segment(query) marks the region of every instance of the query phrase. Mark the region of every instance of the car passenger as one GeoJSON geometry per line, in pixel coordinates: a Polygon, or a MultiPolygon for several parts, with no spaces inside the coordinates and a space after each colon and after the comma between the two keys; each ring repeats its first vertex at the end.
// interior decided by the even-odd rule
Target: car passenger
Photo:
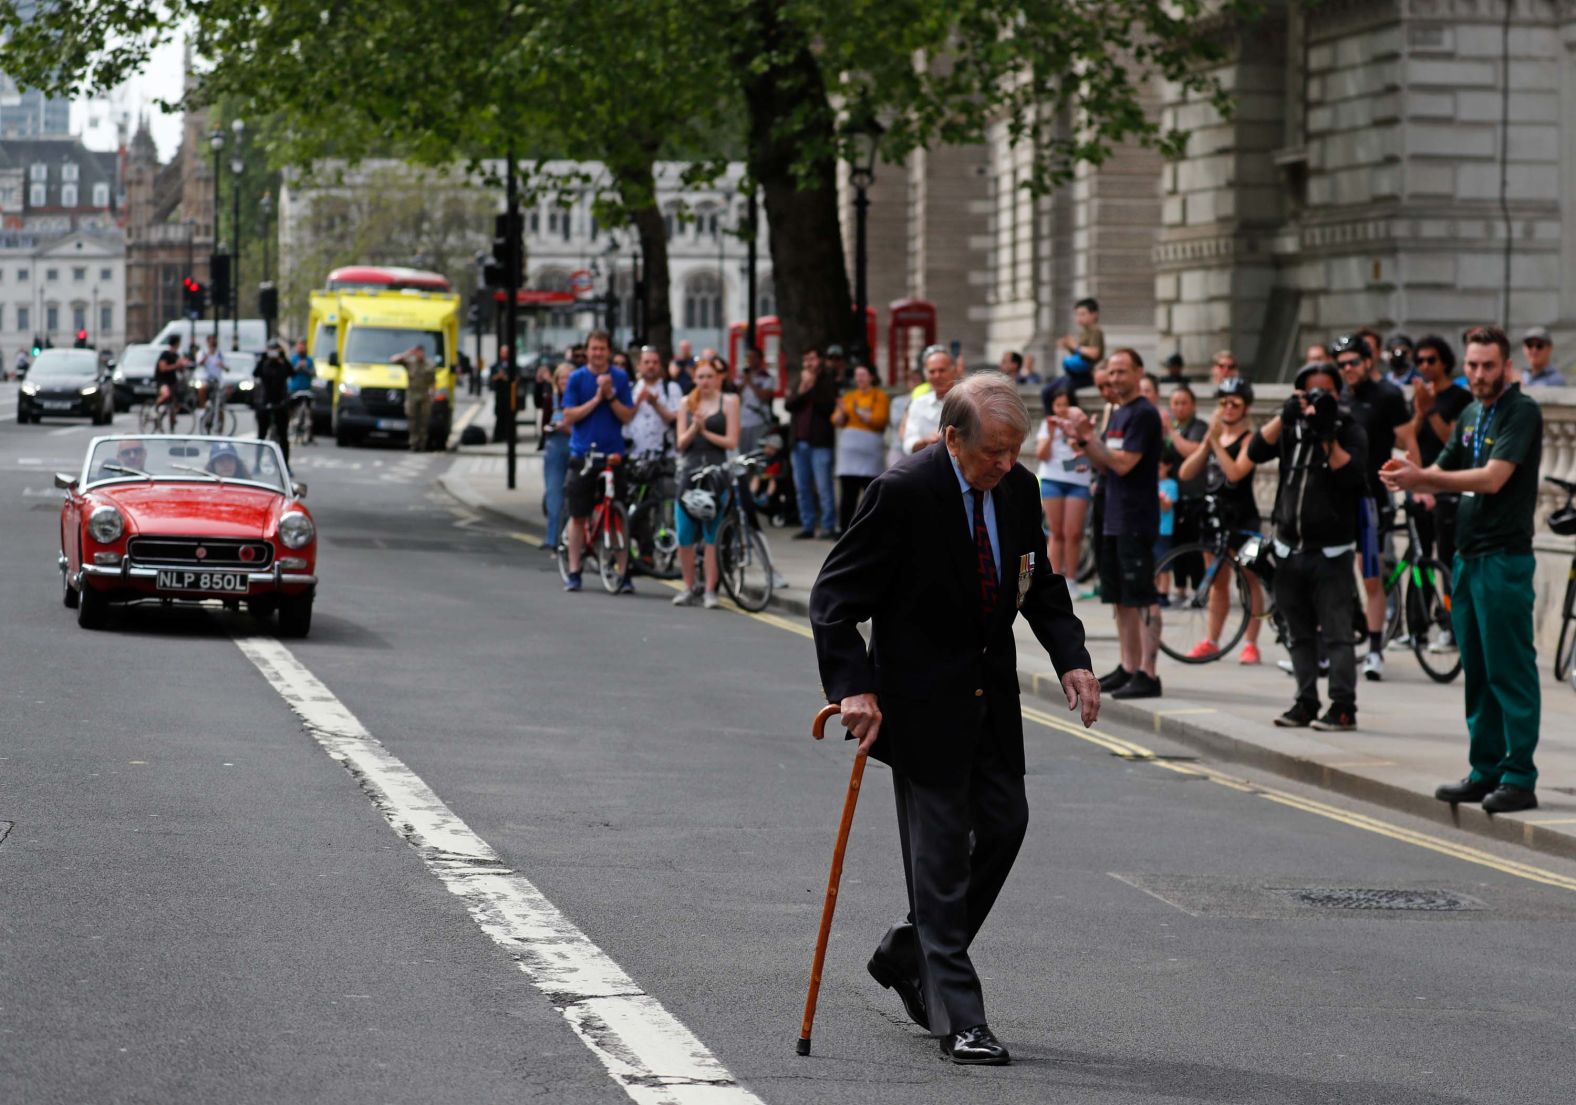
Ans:
{"type": "Polygon", "coordinates": [[[231,479],[242,480],[249,479],[250,475],[234,446],[228,443],[219,443],[212,447],[206,471],[223,479],[231,479]]]}

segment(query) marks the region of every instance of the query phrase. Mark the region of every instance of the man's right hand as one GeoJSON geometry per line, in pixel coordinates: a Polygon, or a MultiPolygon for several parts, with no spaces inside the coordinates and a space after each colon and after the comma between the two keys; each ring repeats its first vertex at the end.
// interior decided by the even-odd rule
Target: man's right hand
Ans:
{"type": "Polygon", "coordinates": [[[845,698],[840,702],[841,719],[844,726],[859,742],[858,754],[867,754],[877,739],[883,717],[874,694],[864,693],[845,698]]]}

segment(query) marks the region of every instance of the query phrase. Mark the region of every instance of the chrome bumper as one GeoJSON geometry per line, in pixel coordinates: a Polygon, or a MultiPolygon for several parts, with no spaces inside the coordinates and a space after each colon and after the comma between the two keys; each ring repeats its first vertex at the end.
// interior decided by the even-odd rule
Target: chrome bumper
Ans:
{"type": "MultiPolygon", "coordinates": [[[[128,558],[123,557],[120,564],[114,566],[83,564],[73,585],[80,587],[84,577],[125,582],[134,581],[156,581],[159,570],[189,570],[189,566],[172,565],[165,568],[132,566],[128,558]]],[[[294,586],[315,586],[318,580],[315,575],[294,572],[284,573],[277,563],[271,570],[245,573],[248,577],[249,588],[280,589],[287,584],[294,586]]],[[[235,572],[235,569],[213,569],[217,571],[235,572]]],[[[65,567],[64,558],[61,558],[61,568],[65,567]]]]}

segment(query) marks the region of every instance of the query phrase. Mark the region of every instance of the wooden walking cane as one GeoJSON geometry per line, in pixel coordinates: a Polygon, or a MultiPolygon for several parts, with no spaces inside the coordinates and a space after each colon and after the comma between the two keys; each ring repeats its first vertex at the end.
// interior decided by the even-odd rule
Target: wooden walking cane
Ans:
{"type": "MultiPolygon", "coordinates": [[[[800,1034],[796,1044],[797,1055],[808,1056],[811,1049],[811,1034],[829,936],[834,914],[844,858],[868,755],[860,750],[855,755],[833,855],[800,1034]]],[[[818,740],[823,739],[826,722],[841,711],[838,704],[828,704],[817,713],[812,726],[812,736],[818,740]]]]}

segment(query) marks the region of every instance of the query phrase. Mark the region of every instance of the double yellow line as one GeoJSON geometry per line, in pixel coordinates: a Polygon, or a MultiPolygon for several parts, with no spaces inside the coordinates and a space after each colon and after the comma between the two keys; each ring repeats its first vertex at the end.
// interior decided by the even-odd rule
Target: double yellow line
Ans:
{"type": "Polygon", "coordinates": [[[1576,893],[1576,879],[1544,868],[1504,858],[1427,833],[1414,830],[1285,791],[1240,779],[1211,768],[1159,758],[1153,751],[1127,740],[1080,727],[1031,707],[1024,707],[1022,713],[1025,719],[1076,737],[1103,748],[1122,758],[1149,763],[1175,773],[1203,778],[1233,790],[1257,796],[1284,806],[1509,875],[1576,893]]]}

